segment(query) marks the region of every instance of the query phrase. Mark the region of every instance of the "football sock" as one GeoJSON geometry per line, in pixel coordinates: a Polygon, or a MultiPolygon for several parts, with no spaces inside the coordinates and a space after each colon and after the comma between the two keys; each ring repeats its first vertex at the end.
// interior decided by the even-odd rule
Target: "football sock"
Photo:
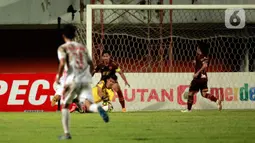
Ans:
{"type": "Polygon", "coordinates": [[[120,90],[116,93],[118,94],[119,102],[120,103],[122,108],[125,108],[125,102],[122,91],[120,90]]]}
{"type": "Polygon", "coordinates": [[[194,100],[193,96],[188,95],[190,96],[188,96],[187,109],[190,110],[192,109],[193,101],[194,100]]]}
{"type": "Polygon", "coordinates": [[[69,134],[70,133],[69,130],[69,122],[70,116],[69,118],[70,115],[69,110],[65,108],[63,109],[62,110],[62,123],[64,131],[65,134],[69,134]]]}
{"type": "Polygon", "coordinates": [[[96,104],[91,104],[89,107],[89,111],[94,112],[98,112],[97,107],[98,109],[98,105],[96,104]]]}
{"type": "Polygon", "coordinates": [[[212,94],[206,93],[206,95],[204,97],[214,102],[216,102],[218,99],[214,96],[212,94]]]}

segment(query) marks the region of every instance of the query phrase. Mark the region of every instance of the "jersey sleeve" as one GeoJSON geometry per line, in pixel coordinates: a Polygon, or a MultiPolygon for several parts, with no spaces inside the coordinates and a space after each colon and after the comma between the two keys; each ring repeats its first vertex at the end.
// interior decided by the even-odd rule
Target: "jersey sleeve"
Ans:
{"type": "Polygon", "coordinates": [[[209,60],[207,57],[203,57],[201,60],[202,63],[204,64],[204,63],[208,64],[209,60]]]}
{"type": "Polygon", "coordinates": [[[121,71],[120,67],[117,67],[116,72],[121,72],[121,71]]]}
{"type": "Polygon", "coordinates": [[[66,53],[63,46],[61,46],[58,48],[57,55],[58,53],[58,58],[59,60],[67,58],[66,57],[66,53]]]}
{"type": "Polygon", "coordinates": [[[113,68],[114,67],[116,72],[120,72],[121,70],[118,64],[114,62],[111,64],[113,64],[113,68]]]}
{"type": "Polygon", "coordinates": [[[98,87],[103,88],[103,87],[105,83],[104,81],[100,81],[97,85],[98,87]]]}

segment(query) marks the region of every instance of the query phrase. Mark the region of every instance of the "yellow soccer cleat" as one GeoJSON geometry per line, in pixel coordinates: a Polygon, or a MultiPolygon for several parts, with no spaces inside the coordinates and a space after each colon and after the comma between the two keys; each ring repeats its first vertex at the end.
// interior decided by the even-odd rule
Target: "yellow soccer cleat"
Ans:
{"type": "Polygon", "coordinates": [[[122,108],[122,112],[126,112],[126,108],[122,108]]]}

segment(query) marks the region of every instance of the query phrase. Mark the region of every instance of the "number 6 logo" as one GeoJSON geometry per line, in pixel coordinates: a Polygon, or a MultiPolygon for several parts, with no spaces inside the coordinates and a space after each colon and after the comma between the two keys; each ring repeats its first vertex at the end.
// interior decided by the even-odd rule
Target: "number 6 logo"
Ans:
{"type": "Polygon", "coordinates": [[[238,9],[229,9],[225,10],[225,24],[226,28],[233,29],[241,29],[245,27],[245,13],[244,9],[240,8],[238,9]]]}

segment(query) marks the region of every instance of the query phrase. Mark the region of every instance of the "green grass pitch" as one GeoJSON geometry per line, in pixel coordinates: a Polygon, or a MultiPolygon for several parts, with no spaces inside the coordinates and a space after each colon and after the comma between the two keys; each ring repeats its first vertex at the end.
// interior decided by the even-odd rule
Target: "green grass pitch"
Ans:
{"type": "Polygon", "coordinates": [[[85,114],[71,113],[71,132],[73,139],[68,141],[58,141],[57,137],[62,134],[63,130],[61,124],[61,116],[60,112],[56,113],[0,113],[0,143],[54,143],[58,142],[87,143],[207,143],[248,143],[255,142],[255,110],[224,110],[220,112],[215,110],[207,110],[203,111],[198,110],[190,113],[182,113],[178,111],[141,112],[114,113],[110,113],[110,122],[106,124],[102,120],[97,113],[89,114],[85,114]]]}

